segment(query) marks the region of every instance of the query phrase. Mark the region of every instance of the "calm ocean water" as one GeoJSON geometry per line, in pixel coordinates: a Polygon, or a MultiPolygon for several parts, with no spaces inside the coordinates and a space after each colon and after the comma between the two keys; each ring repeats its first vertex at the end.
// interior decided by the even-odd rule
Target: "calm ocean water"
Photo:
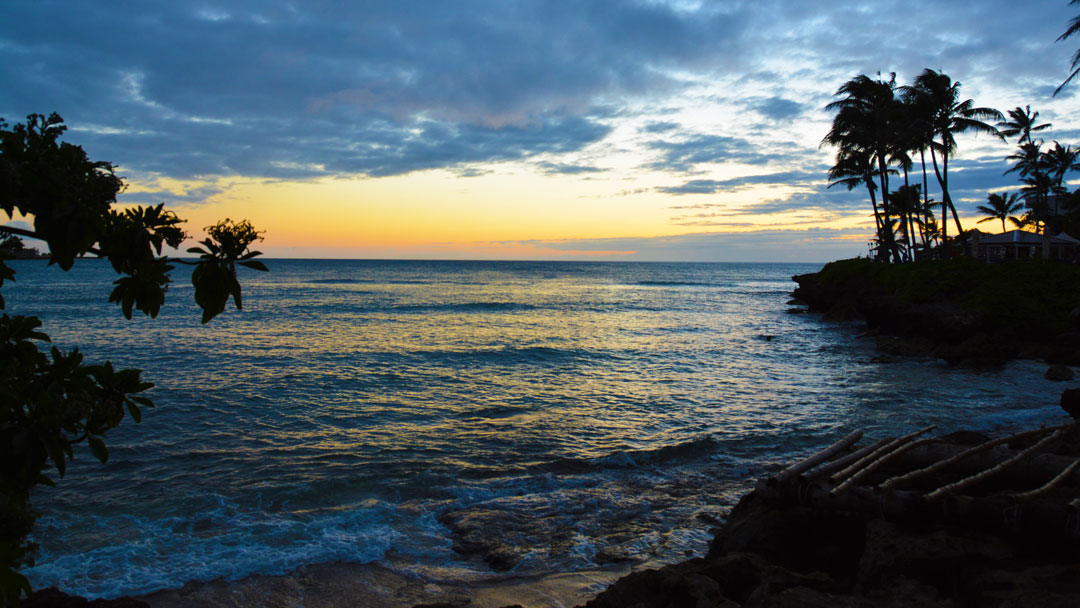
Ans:
{"type": "Polygon", "coordinates": [[[858,325],[828,325],[815,316],[787,314],[792,275],[817,270],[817,265],[270,260],[271,273],[244,272],[245,306],[202,326],[181,267],[159,318],[126,320],[106,299],[114,276],[106,262],[86,261],[67,274],[38,262],[14,262],[18,282],[3,287],[9,314],[38,314],[57,346],[144,370],[158,407],[110,432],[111,460],[102,467],[84,451],[57,488],[38,491],[40,560],[28,573],[36,587],[53,585],[95,598],[181,587],[186,581],[286,573],[306,564],[337,561],[381,562],[441,580],[466,580],[492,572],[482,560],[453,551],[453,540],[471,531],[506,554],[513,575],[587,568],[626,557],[662,563],[705,552],[713,527],[755,478],[861,427],[877,437],[936,423],[944,429],[1009,429],[1063,418],[1056,404],[1061,386],[1042,379],[1042,364],[1019,361],[996,373],[958,369],[922,359],[877,364],[870,339],[856,339],[858,325]]]}

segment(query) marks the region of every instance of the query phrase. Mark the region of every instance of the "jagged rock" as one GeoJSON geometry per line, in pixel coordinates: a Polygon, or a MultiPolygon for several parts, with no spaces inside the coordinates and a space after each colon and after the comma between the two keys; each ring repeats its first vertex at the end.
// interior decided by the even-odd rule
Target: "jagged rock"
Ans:
{"type": "Polygon", "coordinates": [[[934,356],[943,359],[951,365],[964,365],[976,367],[997,367],[1001,366],[1018,355],[1020,349],[1018,343],[1005,337],[980,333],[958,343],[952,342],[942,342],[934,351],[934,356]]]}
{"type": "Polygon", "coordinates": [[[1059,364],[1054,364],[1048,368],[1044,375],[1045,378],[1052,381],[1068,381],[1073,379],[1075,375],[1073,371],[1067,366],[1059,364]]]}
{"type": "Polygon", "coordinates": [[[713,540],[708,553],[708,558],[717,558],[725,554],[746,552],[759,555],[782,567],[804,573],[824,571],[841,582],[855,571],[863,546],[865,530],[864,518],[858,515],[817,509],[773,505],[756,494],[752,493],[740,501],[733,510],[725,527],[713,540]]]}
{"type": "Polygon", "coordinates": [[[934,587],[942,597],[948,597],[978,570],[1008,562],[1015,558],[1005,543],[992,537],[969,538],[937,530],[930,533],[912,533],[884,520],[873,520],[867,526],[865,547],[859,563],[859,586],[863,588],[889,588],[899,576],[934,587]]]}
{"type": "Polygon", "coordinates": [[[585,604],[585,608],[718,608],[735,607],[739,605],[724,597],[717,582],[700,572],[705,562],[701,558],[659,569],[635,572],[620,579],[597,597],[585,604]]]}
{"type": "Polygon", "coordinates": [[[1080,418],[1080,388],[1076,388],[1074,389],[1065,389],[1062,394],[1060,401],[1060,406],[1069,414],[1074,418],[1080,418]]]}
{"type": "Polygon", "coordinates": [[[19,604],[23,608],[150,608],[146,602],[136,600],[129,597],[124,597],[110,600],[102,599],[89,600],[80,596],[69,595],[53,587],[35,591],[33,599],[29,600],[24,600],[19,604]]]}
{"type": "Polygon", "coordinates": [[[1070,326],[1076,329],[1080,329],[1080,305],[1070,311],[1067,319],[1070,326]]]}

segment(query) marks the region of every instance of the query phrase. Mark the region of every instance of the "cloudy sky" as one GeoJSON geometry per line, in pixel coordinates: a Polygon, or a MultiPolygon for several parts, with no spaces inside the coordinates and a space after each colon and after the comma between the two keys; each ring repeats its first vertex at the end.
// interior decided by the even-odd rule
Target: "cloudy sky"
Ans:
{"type": "MultiPolygon", "coordinates": [[[[0,26],[0,115],[14,123],[30,113],[60,112],[70,128],[66,139],[84,146],[93,159],[113,161],[128,183],[122,203],[167,203],[189,221],[190,233],[222,217],[247,218],[267,234],[261,249],[269,256],[312,257],[814,261],[864,254],[872,223],[865,193],[826,188],[825,174],[834,151],[818,147],[832,117],[823,109],[841,84],[858,74],[894,73],[905,84],[927,67],[948,73],[977,104],[1003,110],[1028,104],[1054,126],[1045,139],[1080,144],[1079,83],[1053,98],[1080,40],[1054,42],[1078,11],[1064,0],[854,2],[789,0],[728,1],[500,0],[449,2],[112,1],[106,2],[8,0],[0,26]]],[[[1002,176],[1012,146],[985,137],[961,139],[949,186],[968,223],[989,192],[1015,188],[1015,176],[1002,176]]]]}

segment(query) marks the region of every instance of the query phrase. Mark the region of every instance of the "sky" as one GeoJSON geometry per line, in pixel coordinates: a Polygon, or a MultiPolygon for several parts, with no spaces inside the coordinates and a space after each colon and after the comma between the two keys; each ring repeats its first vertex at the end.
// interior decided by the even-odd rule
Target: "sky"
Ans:
{"type": "MultiPolygon", "coordinates": [[[[866,254],[873,222],[865,190],[827,189],[826,173],[836,151],[819,146],[833,116],[824,109],[844,82],[860,74],[895,74],[904,85],[925,68],[946,72],[977,105],[1006,110],[1027,104],[1054,127],[1043,138],[1080,144],[1080,81],[1053,98],[1052,92],[1065,78],[1080,39],[1054,42],[1080,10],[1063,0],[853,2],[794,0],[723,1],[505,0],[447,2],[115,1],[102,2],[7,0],[0,26],[0,113],[11,124],[31,113],[59,112],[69,127],[66,140],[83,146],[92,159],[112,161],[127,183],[121,204],[165,204],[187,220],[192,237],[221,218],[247,219],[266,234],[258,248],[268,257],[512,259],[667,261],[823,261],[866,254]]],[[[1013,146],[984,136],[960,137],[957,157],[950,161],[950,190],[967,228],[981,217],[974,209],[991,193],[1017,189],[1016,174],[1004,175],[1013,146]]],[[[978,225],[997,232],[999,222],[978,225]]]]}

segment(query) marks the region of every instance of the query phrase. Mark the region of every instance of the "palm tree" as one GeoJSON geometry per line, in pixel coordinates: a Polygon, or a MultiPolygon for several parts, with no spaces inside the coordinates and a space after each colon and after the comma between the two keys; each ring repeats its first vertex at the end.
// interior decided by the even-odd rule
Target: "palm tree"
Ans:
{"type": "Polygon", "coordinates": [[[1017,135],[1021,135],[1017,142],[1020,146],[1026,142],[1030,143],[1033,141],[1031,137],[1032,132],[1044,130],[1051,127],[1051,123],[1046,123],[1039,125],[1035,124],[1039,115],[1038,111],[1032,113],[1029,104],[1023,110],[1019,106],[1007,112],[1010,120],[998,122],[997,127],[1001,128],[1000,133],[1002,137],[1011,137],[1017,135]]]}
{"type": "Polygon", "coordinates": [[[1064,146],[1054,140],[1054,147],[1043,153],[1044,165],[1053,182],[1055,189],[1062,189],[1064,182],[1064,177],[1068,172],[1080,170],[1080,149],[1068,145],[1064,146]]]}
{"type": "Polygon", "coordinates": [[[1023,205],[1019,200],[1019,193],[1013,193],[1007,197],[1000,194],[993,193],[988,196],[989,205],[978,205],[977,211],[990,217],[987,217],[977,222],[981,223],[997,219],[1001,221],[1002,225],[1002,232],[1006,232],[1006,220],[1011,221],[1018,228],[1022,227],[1022,221],[1014,215],[1025,209],[1023,205]]]}
{"type": "Polygon", "coordinates": [[[948,189],[948,160],[957,149],[955,135],[970,131],[987,133],[1000,138],[998,130],[983,120],[1004,121],[1003,115],[996,110],[986,107],[975,107],[972,99],[960,100],[960,83],[952,81],[950,77],[927,68],[919,75],[910,89],[905,89],[904,93],[918,98],[918,104],[925,109],[931,140],[930,150],[935,173],[942,190],[943,205],[942,214],[942,243],[947,242],[947,212],[951,211],[959,235],[963,235],[963,229],[948,189]],[[940,168],[936,159],[939,154],[942,159],[940,168]]]}
{"type": "MultiPolygon", "coordinates": [[[[1071,67],[1072,71],[1063,83],[1054,91],[1053,95],[1056,96],[1080,71],[1080,49],[1078,49],[1072,59],[1071,67]]],[[[1072,19],[1069,26],[1063,34],[1057,38],[1057,41],[1062,41],[1079,32],[1080,32],[1080,15],[1072,19]]],[[[1069,5],[1080,5],[1080,0],[1071,0],[1069,5]]]]}
{"type": "Polygon", "coordinates": [[[877,184],[875,184],[874,169],[869,156],[857,150],[850,150],[840,149],[837,154],[836,164],[829,169],[828,176],[830,181],[827,188],[843,184],[850,191],[861,185],[866,185],[874,213],[876,228],[880,229],[881,219],[876,197],[877,184]]]}
{"type": "Polygon", "coordinates": [[[830,130],[822,141],[822,145],[834,145],[839,148],[837,153],[838,165],[847,157],[865,156],[869,164],[874,167],[882,200],[880,213],[875,213],[883,253],[894,261],[900,262],[900,254],[894,238],[894,232],[890,229],[892,212],[889,197],[888,165],[893,144],[898,102],[895,95],[895,74],[891,74],[889,80],[872,79],[865,75],[860,75],[847,82],[837,90],[836,95],[844,97],[827,105],[825,109],[837,112],[830,130]]]}

